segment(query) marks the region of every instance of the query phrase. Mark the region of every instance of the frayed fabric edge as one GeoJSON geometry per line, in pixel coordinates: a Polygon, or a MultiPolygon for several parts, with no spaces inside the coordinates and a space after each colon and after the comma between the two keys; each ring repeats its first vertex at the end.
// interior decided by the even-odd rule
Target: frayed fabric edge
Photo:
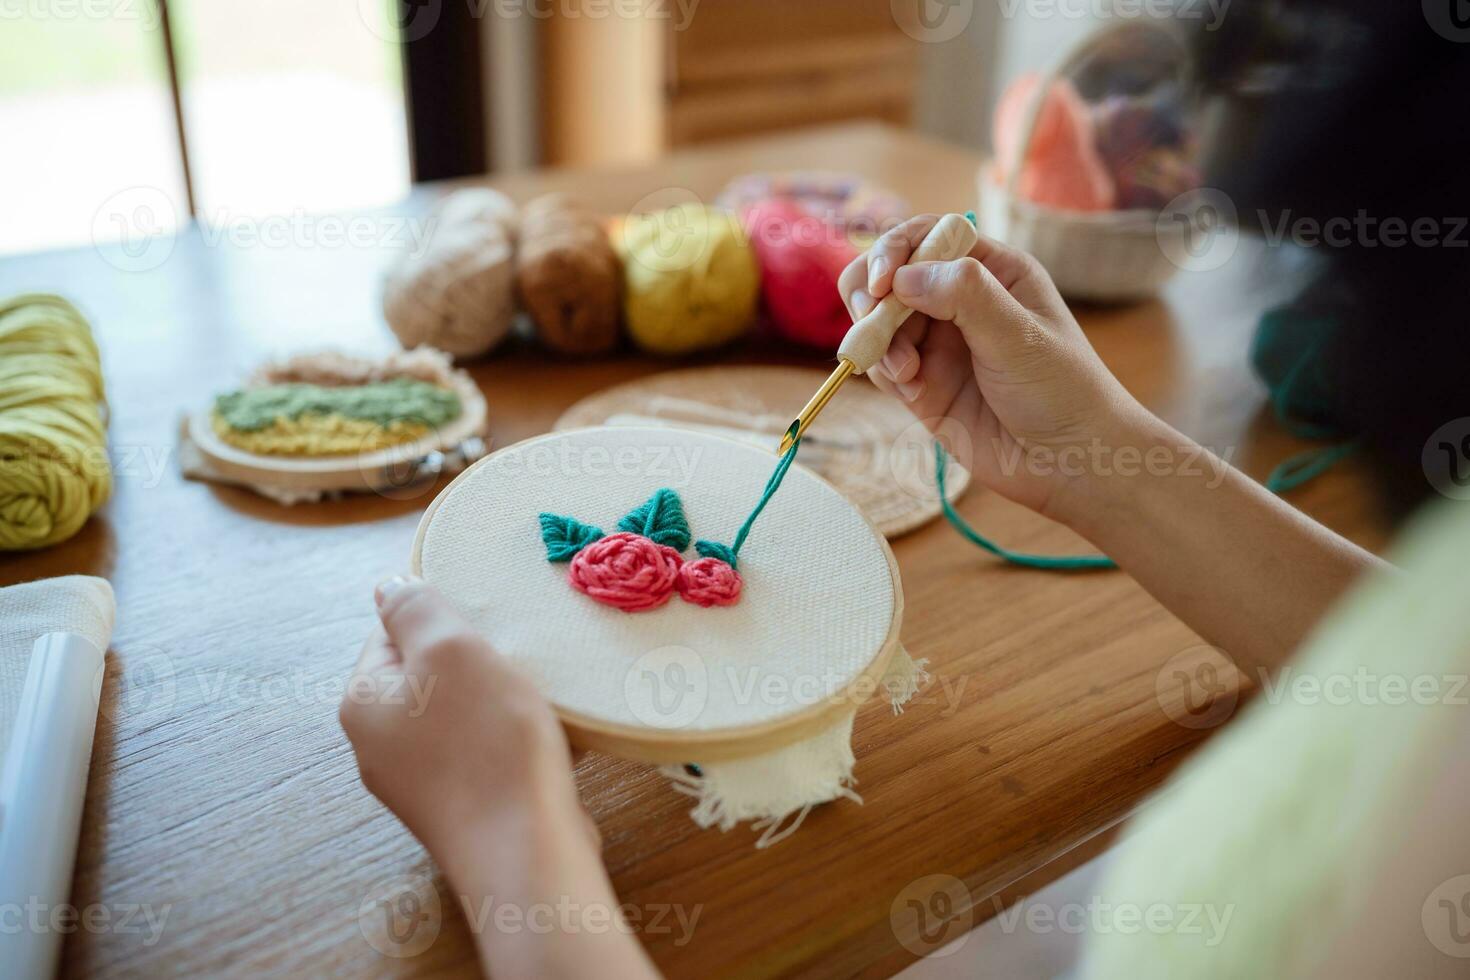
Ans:
{"type": "Polygon", "coordinates": [[[922,688],[932,678],[926,668],[929,662],[927,658],[915,659],[910,656],[904,647],[900,646],[891,659],[882,679],[882,683],[888,695],[890,704],[895,715],[903,713],[904,707],[922,688]]]}
{"type": "MultiPolygon", "coordinates": [[[[690,816],[700,828],[718,827],[726,832],[742,821],[751,821],[752,829],[762,833],[755,845],[760,850],[792,836],[815,806],[841,798],[861,804],[863,799],[853,790],[855,758],[851,746],[855,710],[813,737],[764,755],[729,762],[701,765],[697,775],[680,766],[660,767],[677,791],[696,799],[690,816]]],[[[899,714],[930,678],[926,660],[914,660],[901,646],[895,653],[880,680],[894,714],[899,714]]]]}
{"type": "Polygon", "coordinates": [[[854,711],[813,737],[761,756],[727,762],[701,764],[699,776],[690,773],[683,766],[663,766],[660,771],[670,779],[675,789],[697,800],[690,817],[702,828],[716,827],[726,832],[742,821],[752,821],[752,828],[762,832],[755,846],[762,850],[794,834],[814,806],[843,797],[860,804],[862,799],[852,788],[855,759],[850,745],[854,711]]]}

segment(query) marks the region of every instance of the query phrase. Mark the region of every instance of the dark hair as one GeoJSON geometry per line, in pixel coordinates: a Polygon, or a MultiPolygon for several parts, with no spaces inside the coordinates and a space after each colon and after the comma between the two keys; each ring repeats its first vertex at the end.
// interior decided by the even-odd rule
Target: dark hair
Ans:
{"type": "Polygon", "coordinates": [[[1226,192],[1241,211],[1324,222],[1336,218],[1359,222],[1344,244],[1325,245],[1324,275],[1313,291],[1338,296],[1343,314],[1323,356],[1335,395],[1334,413],[1364,443],[1391,511],[1402,515],[1433,493],[1420,461],[1427,439],[1444,424],[1470,415],[1470,327],[1466,307],[1470,270],[1470,24],[1460,30],[1452,16],[1461,0],[1318,0],[1311,2],[1284,1],[1231,8],[1216,31],[1197,34],[1198,72],[1206,92],[1233,106],[1235,122],[1211,137],[1217,149],[1207,166],[1208,182],[1226,192]],[[1387,218],[1409,227],[1432,220],[1434,236],[1387,245],[1381,224],[1387,218]],[[1364,234],[1361,220],[1380,230],[1364,234]]]}

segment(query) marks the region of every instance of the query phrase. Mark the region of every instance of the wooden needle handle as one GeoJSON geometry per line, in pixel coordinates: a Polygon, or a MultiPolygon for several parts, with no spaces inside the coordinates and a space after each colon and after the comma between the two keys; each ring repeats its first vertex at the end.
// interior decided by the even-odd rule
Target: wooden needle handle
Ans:
{"type": "MultiPolygon", "coordinates": [[[[857,373],[865,373],[884,356],[894,335],[912,312],[889,292],[868,315],[854,323],[845,336],[837,354],[852,363],[857,373]]],[[[968,255],[978,239],[975,228],[963,214],[951,213],[943,216],[910,257],[909,262],[942,261],[954,260],[968,255]]]]}

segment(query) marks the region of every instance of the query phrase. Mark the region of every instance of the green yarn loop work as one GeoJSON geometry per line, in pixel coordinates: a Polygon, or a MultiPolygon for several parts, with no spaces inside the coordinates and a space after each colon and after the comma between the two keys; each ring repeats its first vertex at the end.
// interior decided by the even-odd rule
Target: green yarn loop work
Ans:
{"type": "Polygon", "coordinates": [[[443,426],[459,416],[462,410],[459,397],[454,391],[418,379],[394,378],[388,380],[349,386],[325,386],[301,383],[285,383],[238,390],[218,395],[214,410],[226,424],[237,431],[253,432],[268,428],[279,419],[295,420],[305,415],[338,415],[386,426],[401,421],[414,421],[430,427],[443,426]]]}

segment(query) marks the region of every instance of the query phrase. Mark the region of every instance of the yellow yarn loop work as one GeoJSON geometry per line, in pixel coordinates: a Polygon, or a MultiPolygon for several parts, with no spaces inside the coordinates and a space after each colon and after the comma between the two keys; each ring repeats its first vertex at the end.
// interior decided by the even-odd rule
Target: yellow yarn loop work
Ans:
{"type": "Polygon", "coordinates": [[[58,296],[27,295],[0,302],[0,550],[22,550],[44,547],[70,538],[110,495],[111,483],[102,410],[104,395],[99,353],[87,322],[75,308],[58,296]]]}

